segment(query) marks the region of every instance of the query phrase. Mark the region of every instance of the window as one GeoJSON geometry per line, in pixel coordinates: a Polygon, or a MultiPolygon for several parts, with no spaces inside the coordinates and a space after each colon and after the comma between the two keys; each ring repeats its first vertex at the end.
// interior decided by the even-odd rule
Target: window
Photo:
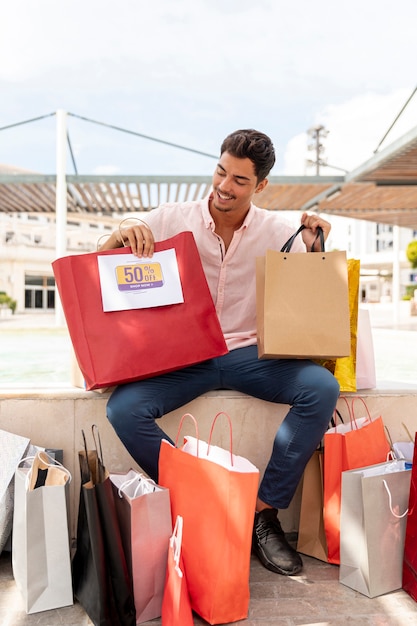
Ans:
{"type": "Polygon", "coordinates": [[[55,281],[53,277],[48,276],[25,275],[25,309],[52,310],[55,308],[55,281]]]}

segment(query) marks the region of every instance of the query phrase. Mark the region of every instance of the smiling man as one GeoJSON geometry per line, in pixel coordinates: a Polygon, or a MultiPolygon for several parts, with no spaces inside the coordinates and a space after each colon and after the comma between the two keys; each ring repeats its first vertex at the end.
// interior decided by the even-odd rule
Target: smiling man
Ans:
{"type": "MultiPolygon", "coordinates": [[[[152,257],[155,241],[169,238],[183,231],[193,232],[216,310],[229,351],[226,355],[168,374],[119,386],[115,389],[107,405],[107,416],[124,445],[141,468],[157,481],[160,443],[163,438],[170,440],[157,424],[157,419],[211,390],[222,389],[236,390],[270,402],[288,404],[290,408],[274,439],[272,454],[260,484],[254,522],[253,549],[265,567],[279,574],[294,575],[302,569],[302,558],[287,542],[278,519],[278,509],[288,508],[306,464],[322,438],[331,418],[339,393],[339,384],[329,371],[309,360],[289,359],[257,359],[255,258],[264,255],[267,249],[280,250],[294,231],[277,213],[259,208],[252,201],[268,184],[267,177],[275,162],[275,151],[270,138],[259,131],[248,129],[233,132],[223,141],[210,195],[201,201],[164,204],[147,214],[147,225],[141,224],[114,232],[101,249],[109,249],[130,245],[133,253],[140,257],[152,257]]],[[[293,244],[292,251],[301,252],[314,248],[318,226],[322,228],[326,240],[330,231],[330,224],[316,215],[305,214],[300,218],[304,228],[301,238],[293,244]]]]}

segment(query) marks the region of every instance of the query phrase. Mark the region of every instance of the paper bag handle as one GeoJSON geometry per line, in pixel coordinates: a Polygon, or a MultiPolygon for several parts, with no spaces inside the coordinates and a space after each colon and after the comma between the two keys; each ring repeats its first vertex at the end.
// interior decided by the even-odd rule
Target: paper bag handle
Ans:
{"type": "Polygon", "coordinates": [[[184,574],[180,568],[180,560],[182,543],[183,525],[183,516],[177,515],[172,535],[170,539],[170,544],[173,550],[173,556],[175,565],[175,569],[179,577],[182,578],[184,574]]]}
{"type": "MultiPolygon", "coordinates": [[[[301,231],[307,228],[302,224],[298,229],[286,242],[281,249],[281,252],[290,252],[292,246],[295,239],[301,231]]],[[[314,245],[319,238],[320,240],[321,253],[325,251],[325,247],[324,236],[323,231],[321,227],[317,227],[317,231],[316,236],[311,247],[311,252],[315,251],[314,250],[314,245]]]]}
{"type": "Polygon", "coordinates": [[[387,483],[385,479],[382,480],[383,484],[387,492],[389,501],[389,507],[392,514],[392,515],[398,519],[400,519],[406,516],[408,512],[408,507],[403,514],[396,514],[393,509],[392,504],[392,496],[389,488],[387,483]]]}
{"type": "Polygon", "coordinates": [[[233,455],[232,428],[232,424],[230,416],[226,413],[226,412],[222,411],[218,413],[217,413],[213,420],[210,431],[208,444],[207,451],[207,455],[208,457],[209,453],[211,442],[213,432],[215,424],[217,420],[220,415],[225,415],[227,418],[229,423],[230,441],[230,450],[231,462],[231,466],[233,466],[233,455]]]}
{"type": "Polygon", "coordinates": [[[179,425],[177,434],[175,442],[175,447],[177,447],[179,437],[185,417],[189,417],[193,420],[195,428],[196,433],[197,449],[197,457],[198,455],[198,444],[199,440],[198,425],[196,420],[194,416],[193,415],[189,413],[185,413],[181,418],[179,425]]]}
{"type": "MultiPolygon", "coordinates": [[[[341,423],[343,424],[344,422],[343,418],[340,412],[335,408],[331,422],[333,427],[335,428],[337,433],[337,424],[336,417],[338,417],[339,418],[341,423]]],[[[351,408],[346,397],[344,396],[340,396],[339,399],[344,401],[346,405],[349,417],[349,419],[352,423],[352,415],[351,408]]]]}
{"type": "Polygon", "coordinates": [[[121,227],[123,223],[129,220],[135,220],[142,223],[143,224],[149,229],[149,227],[145,221],[139,218],[135,217],[127,217],[120,222],[118,227],[120,236],[121,236],[121,240],[123,244],[123,247],[129,247],[129,246],[123,238],[121,230],[122,230],[121,227]]]}
{"type": "Polygon", "coordinates": [[[355,400],[360,400],[364,406],[367,413],[367,415],[369,422],[372,422],[372,418],[368,407],[366,403],[362,397],[358,396],[352,398],[352,421],[355,425],[357,430],[357,427],[355,417],[355,413],[354,408],[355,400]]]}

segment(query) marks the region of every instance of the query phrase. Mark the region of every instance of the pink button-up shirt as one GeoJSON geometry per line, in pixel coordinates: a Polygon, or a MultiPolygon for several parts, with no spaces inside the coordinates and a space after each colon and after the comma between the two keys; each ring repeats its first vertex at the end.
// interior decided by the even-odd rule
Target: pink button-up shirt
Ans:
{"type": "MultiPolygon", "coordinates": [[[[156,241],[165,239],[184,231],[191,231],[194,236],[208,283],[228,348],[232,349],[256,344],[256,281],[255,258],[264,255],[267,249],[280,250],[284,244],[295,231],[295,227],[283,221],[276,212],[259,208],[252,204],[248,213],[241,227],[235,231],[227,252],[223,241],[215,232],[215,224],[209,210],[209,196],[201,201],[163,204],[147,214],[144,220],[152,230],[156,241]]],[[[300,234],[294,242],[291,251],[298,252],[305,252],[305,247],[300,234]]]]}

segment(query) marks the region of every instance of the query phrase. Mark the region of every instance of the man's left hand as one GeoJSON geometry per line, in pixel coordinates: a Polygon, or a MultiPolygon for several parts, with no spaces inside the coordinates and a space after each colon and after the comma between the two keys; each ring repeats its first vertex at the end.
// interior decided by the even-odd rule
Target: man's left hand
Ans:
{"type": "Polygon", "coordinates": [[[305,245],[306,245],[307,251],[311,251],[313,244],[314,244],[313,251],[321,251],[320,238],[315,241],[317,234],[317,228],[319,227],[323,230],[324,240],[326,240],[331,230],[331,224],[327,221],[314,214],[302,213],[301,222],[305,227],[301,234],[305,245]]]}

